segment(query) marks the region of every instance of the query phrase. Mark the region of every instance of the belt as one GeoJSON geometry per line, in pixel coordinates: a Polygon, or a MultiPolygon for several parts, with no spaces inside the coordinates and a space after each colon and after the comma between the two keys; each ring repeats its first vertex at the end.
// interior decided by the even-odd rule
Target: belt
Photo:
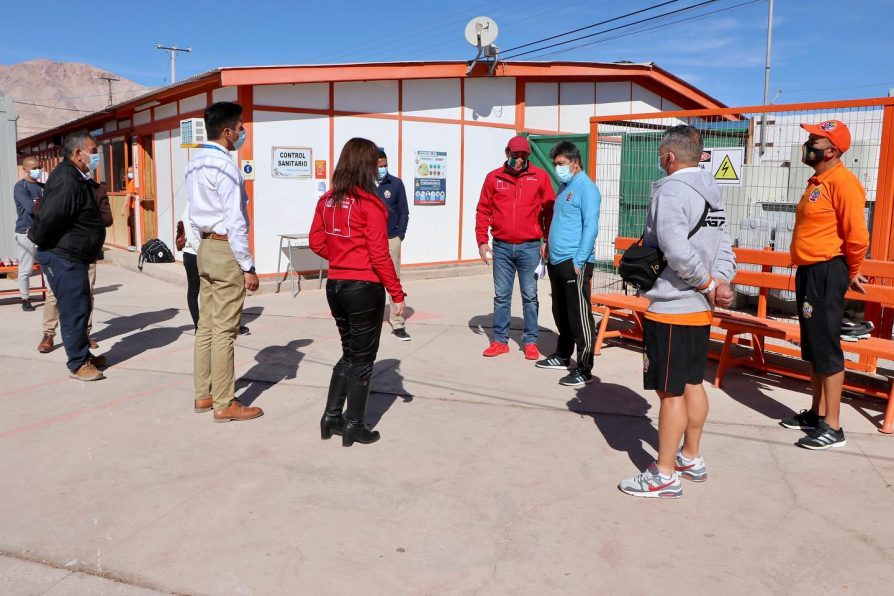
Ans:
{"type": "Polygon", "coordinates": [[[225,233],[224,235],[213,233],[204,232],[200,235],[202,239],[208,239],[224,241],[228,241],[228,237],[225,233]]]}

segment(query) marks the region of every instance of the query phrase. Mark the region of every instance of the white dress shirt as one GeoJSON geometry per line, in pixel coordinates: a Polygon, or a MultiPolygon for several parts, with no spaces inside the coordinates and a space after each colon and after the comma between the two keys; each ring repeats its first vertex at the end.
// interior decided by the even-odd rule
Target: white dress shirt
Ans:
{"type": "Polygon", "coordinates": [[[207,148],[198,148],[186,167],[186,189],[188,201],[189,223],[197,237],[201,238],[202,233],[211,233],[226,235],[236,261],[244,272],[255,266],[250,250],[248,237],[249,223],[246,209],[248,198],[244,188],[244,179],[235,162],[226,149],[217,143],[207,142],[207,148]]]}

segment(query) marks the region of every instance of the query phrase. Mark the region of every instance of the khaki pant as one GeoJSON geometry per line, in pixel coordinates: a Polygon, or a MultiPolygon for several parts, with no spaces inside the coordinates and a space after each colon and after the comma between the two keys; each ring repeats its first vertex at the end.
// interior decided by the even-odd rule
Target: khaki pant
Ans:
{"type": "MultiPolygon", "coordinates": [[[[395,268],[398,278],[400,277],[401,249],[402,241],[398,235],[389,239],[389,252],[395,268]]],[[[405,320],[403,316],[394,315],[394,308],[389,308],[389,322],[394,330],[405,328],[405,320]]],[[[388,299],[390,305],[391,301],[390,295],[388,299]]]]}
{"type": "MultiPolygon", "coordinates": [[[[59,321],[59,316],[56,297],[47,283],[47,290],[43,313],[43,334],[54,338],[59,321]]],[[[95,285],[96,277],[96,263],[91,263],[88,268],[88,276],[91,292],[91,309],[88,321],[87,331],[88,337],[92,330],[93,310],[93,298],[92,293],[95,285]]]]}
{"type": "Polygon", "coordinates": [[[201,242],[197,256],[197,260],[200,279],[200,313],[194,351],[194,386],[196,399],[212,397],[214,410],[224,410],[233,402],[235,391],[234,342],[237,335],[246,292],[244,284],[244,276],[227,241],[209,239],[201,242]]]}

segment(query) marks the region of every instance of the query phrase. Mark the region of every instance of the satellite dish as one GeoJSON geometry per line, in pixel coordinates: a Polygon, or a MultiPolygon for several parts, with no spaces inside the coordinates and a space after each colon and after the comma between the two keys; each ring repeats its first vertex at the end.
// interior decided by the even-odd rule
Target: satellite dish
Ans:
{"type": "Polygon", "coordinates": [[[494,42],[497,38],[499,30],[495,21],[489,17],[483,16],[479,16],[470,20],[465,29],[465,38],[473,47],[481,47],[488,46],[494,42]]]}

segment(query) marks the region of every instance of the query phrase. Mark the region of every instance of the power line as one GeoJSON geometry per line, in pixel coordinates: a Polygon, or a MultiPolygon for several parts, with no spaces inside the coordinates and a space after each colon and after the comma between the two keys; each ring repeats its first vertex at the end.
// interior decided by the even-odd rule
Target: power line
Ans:
{"type": "Polygon", "coordinates": [[[507,60],[534,53],[540,52],[545,50],[590,38],[636,25],[642,24],[675,14],[691,10],[717,2],[718,0],[705,0],[703,2],[678,9],[622,25],[602,30],[597,32],[563,41],[543,47],[534,49],[508,56],[501,57],[501,60],[507,60]]]}
{"type": "Polygon", "coordinates": [[[58,106],[54,106],[36,103],[14,100],[13,99],[14,103],[39,107],[68,111],[87,113],[93,113],[97,110],[86,110],[73,108],[69,108],[58,106]]]}
{"type": "Polygon", "coordinates": [[[646,12],[680,1],[681,0],[669,0],[664,2],[650,6],[640,10],[615,17],[563,33],[555,35],[531,42],[503,50],[505,54],[520,49],[569,35],[592,28],[646,12]]]}
{"type": "Polygon", "coordinates": [[[530,59],[544,58],[582,48],[600,44],[610,41],[649,32],[656,30],[661,29],[677,24],[692,22],[703,19],[715,14],[731,10],[756,3],[766,2],[768,0],[750,0],[731,6],[690,17],[688,17],[633,31],[582,44],[572,47],[534,56],[530,59]]]}

